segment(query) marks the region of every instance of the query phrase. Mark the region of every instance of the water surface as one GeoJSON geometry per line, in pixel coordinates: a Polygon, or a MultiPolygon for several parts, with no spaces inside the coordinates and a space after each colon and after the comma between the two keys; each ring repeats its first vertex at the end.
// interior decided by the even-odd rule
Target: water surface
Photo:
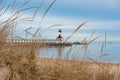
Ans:
{"type": "Polygon", "coordinates": [[[74,60],[78,60],[91,58],[96,60],[105,61],[115,62],[119,63],[120,61],[120,52],[119,54],[120,48],[120,42],[107,42],[106,47],[104,46],[102,51],[102,46],[103,42],[95,42],[93,43],[88,46],[77,45],[64,47],[62,46],[54,46],[50,47],[42,48],[39,49],[39,54],[38,54],[40,57],[49,58],[61,59],[74,60]],[[87,52],[86,50],[87,48],[87,52]]]}

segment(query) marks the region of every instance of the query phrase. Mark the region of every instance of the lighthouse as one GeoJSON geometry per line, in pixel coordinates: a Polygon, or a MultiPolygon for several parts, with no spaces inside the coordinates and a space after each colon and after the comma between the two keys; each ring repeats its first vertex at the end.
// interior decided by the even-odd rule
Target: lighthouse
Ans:
{"type": "Polygon", "coordinates": [[[57,40],[62,41],[63,39],[62,34],[62,30],[60,29],[59,28],[58,33],[59,33],[57,37],[57,40]]]}

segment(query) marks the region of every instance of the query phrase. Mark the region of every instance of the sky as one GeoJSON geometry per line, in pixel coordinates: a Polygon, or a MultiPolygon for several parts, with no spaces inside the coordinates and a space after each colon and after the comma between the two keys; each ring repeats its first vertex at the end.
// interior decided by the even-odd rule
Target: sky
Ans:
{"type": "MultiPolygon", "coordinates": [[[[113,48],[112,52],[110,53],[114,53],[117,55],[118,50],[119,52],[120,42],[120,0],[56,0],[56,1],[49,10],[42,21],[41,20],[42,17],[48,7],[54,0],[44,0],[43,4],[42,5],[38,11],[35,18],[34,17],[34,21],[30,22],[23,22],[19,24],[18,23],[18,27],[15,33],[19,33],[17,34],[25,38],[25,34],[24,30],[29,27],[33,27],[31,28],[33,29],[29,30],[32,34],[33,33],[39,28],[40,28],[40,34],[42,34],[44,38],[50,39],[54,39],[57,37],[58,33],[58,29],[61,28],[63,32],[62,33],[64,39],[71,35],[74,30],[81,24],[86,21],[87,21],[87,23],[71,37],[69,41],[81,41],[85,38],[87,38],[89,40],[90,35],[95,29],[95,32],[93,38],[97,36],[99,36],[99,39],[97,39],[98,42],[103,41],[104,41],[104,36],[106,32],[107,36],[107,41],[108,43],[112,43],[113,44],[109,46],[111,50],[113,48]],[[47,27],[49,27],[57,24],[61,24],[64,26],[56,26],[49,28],[47,27]]],[[[6,7],[10,4],[10,6],[16,1],[14,6],[11,8],[15,7],[15,9],[9,9],[4,15],[0,16],[0,19],[1,21],[7,19],[16,11],[20,8],[25,8],[29,7],[38,6],[41,4],[42,0],[32,0],[24,6],[23,5],[26,1],[30,1],[28,0],[0,0],[0,10],[3,6],[7,6],[6,7]]],[[[35,11],[35,9],[30,9],[23,12],[22,11],[22,16],[25,17],[31,17],[35,11]]]]}
{"type": "MultiPolygon", "coordinates": [[[[76,40],[78,39],[77,37],[79,36],[81,41],[81,37],[82,39],[84,35],[86,37],[90,36],[90,34],[94,29],[96,30],[96,34],[94,34],[102,37],[98,40],[103,40],[104,33],[106,32],[108,37],[108,40],[111,41],[120,41],[120,32],[119,34],[120,28],[120,0],[57,0],[49,10],[44,18],[42,22],[41,21],[41,17],[45,12],[45,11],[48,7],[53,1],[54,0],[44,0],[44,2],[43,4],[39,10],[36,19],[35,17],[35,21],[29,24],[30,23],[24,23],[20,25],[21,29],[22,29],[23,26],[24,28],[30,26],[34,28],[38,28],[37,24],[41,24],[39,25],[44,29],[45,27],[45,32],[50,32],[52,36],[52,37],[47,34],[43,34],[43,35],[48,37],[46,38],[54,38],[58,35],[57,33],[57,29],[60,28],[63,30],[63,35],[65,38],[71,34],[75,29],[77,27],[82,23],[86,21],[88,22],[73,36],[74,39],[71,38],[72,41],[76,39],[76,40]],[[46,27],[48,27],[56,24],[62,24],[65,26],[57,26],[50,29],[46,27]]],[[[42,0],[30,0],[30,2],[24,7],[36,6],[41,4],[42,0]]],[[[27,17],[32,15],[34,11],[35,10],[31,9],[26,11],[25,11],[23,16],[27,17]]],[[[5,6],[11,3],[12,5],[14,1],[15,0],[3,0],[1,7],[5,5],[5,6]]],[[[22,4],[25,3],[26,0],[25,1],[21,0],[16,0],[16,4],[18,8],[16,8],[16,10],[20,7],[22,7],[22,4]]],[[[13,13],[9,11],[4,15],[6,17],[11,16],[9,15],[13,13]]],[[[43,33],[44,33],[44,31],[43,29],[43,33]]]]}
{"type": "Polygon", "coordinates": [[[47,20],[45,21],[49,20],[48,18],[51,17],[52,19],[52,16],[54,20],[52,20],[52,21],[65,24],[66,26],[64,27],[71,30],[70,32],[80,24],[85,21],[88,21],[87,25],[86,23],[85,25],[80,32],[84,34],[89,34],[91,31],[92,30],[96,29],[98,35],[103,36],[103,35],[105,31],[108,35],[110,39],[108,40],[120,41],[120,32],[119,34],[120,28],[120,1],[118,0],[58,0],[54,5],[50,11],[49,10],[49,14],[48,12],[49,17],[44,19],[47,20]]]}

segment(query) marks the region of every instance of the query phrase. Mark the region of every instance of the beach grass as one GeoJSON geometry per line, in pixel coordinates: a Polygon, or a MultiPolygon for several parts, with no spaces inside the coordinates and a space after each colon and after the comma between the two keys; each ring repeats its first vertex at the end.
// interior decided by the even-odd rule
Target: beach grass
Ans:
{"type": "Polygon", "coordinates": [[[6,36],[7,35],[6,30],[9,31],[7,28],[1,28],[1,32],[0,37],[1,35],[0,42],[1,40],[0,47],[0,70],[1,68],[0,75],[1,79],[6,80],[120,80],[120,64],[99,62],[97,60],[89,59],[89,61],[84,61],[84,59],[80,61],[68,60],[61,60],[50,58],[41,58],[36,56],[37,52],[38,49],[43,46],[42,44],[40,45],[39,46],[33,43],[29,44],[26,43],[26,45],[13,45],[5,42],[6,36]],[[28,44],[30,45],[28,47],[28,44]]]}
{"type": "MultiPolygon", "coordinates": [[[[14,12],[12,16],[11,16],[7,19],[0,22],[0,80],[120,80],[120,64],[116,63],[107,63],[98,61],[90,58],[89,61],[85,61],[84,59],[80,61],[68,60],[64,60],[49,58],[42,58],[35,55],[39,53],[40,52],[37,52],[39,48],[48,46],[43,43],[39,44],[39,45],[32,43],[31,44],[27,43],[23,45],[17,44],[10,44],[6,42],[6,38],[7,39],[12,36],[13,36],[14,28],[17,27],[16,21],[28,21],[28,20],[32,21],[37,13],[39,9],[44,2],[43,2],[37,7],[33,7],[23,8],[23,7],[14,12]],[[36,10],[32,18],[21,18],[21,13],[26,10],[28,10],[29,9],[34,9],[36,10]]],[[[16,2],[18,0],[13,0],[12,4],[12,8],[8,6],[1,8],[0,14],[0,18],[9,10],[15,10],[16,2]]],[[[83,46],[84,47],[83,49],[87,50],[87,48],[91,42],[94,42],[98,37],[93,38],[95,39],[91,39],[92,35],[93,37],[94,30],[90,37],[90,41],[89,41],[87,45],[83,46]]],[[[66,37],[66,41],[74,35],[77,30],[85,24],[86,22],[76,28],[74,32],[67,38],[66,37]]],[[[43,21],[43,19],[49,10],[56,0],[54,0],[45,12],[42,18],[43,21]]],[[[101,53],[103,52],[104,46],[105,45],[106,47],[106,35],[105,37],[105,41],[104,45],[102,45],[101,53]]],[[[30,1],[31,0],[27,0],[27,1],[23,3],[23,6],[27,5],[30,1]]],[[[85,38],[83,41],[83,42],[87,42],[85,38]]],[[[2,4],[2,0],[0,3],[2,4]]]]}

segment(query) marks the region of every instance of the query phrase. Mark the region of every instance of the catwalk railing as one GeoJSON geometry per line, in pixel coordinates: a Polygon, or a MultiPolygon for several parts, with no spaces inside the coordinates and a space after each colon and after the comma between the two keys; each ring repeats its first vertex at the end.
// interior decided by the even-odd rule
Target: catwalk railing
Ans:
{"type": "Polygon", "coordinates": [[[60,43],[64,42],[56,39],[6,39],[6,42],[9,43],[42,43],[40,42],[49,43],[60,43]]]}

